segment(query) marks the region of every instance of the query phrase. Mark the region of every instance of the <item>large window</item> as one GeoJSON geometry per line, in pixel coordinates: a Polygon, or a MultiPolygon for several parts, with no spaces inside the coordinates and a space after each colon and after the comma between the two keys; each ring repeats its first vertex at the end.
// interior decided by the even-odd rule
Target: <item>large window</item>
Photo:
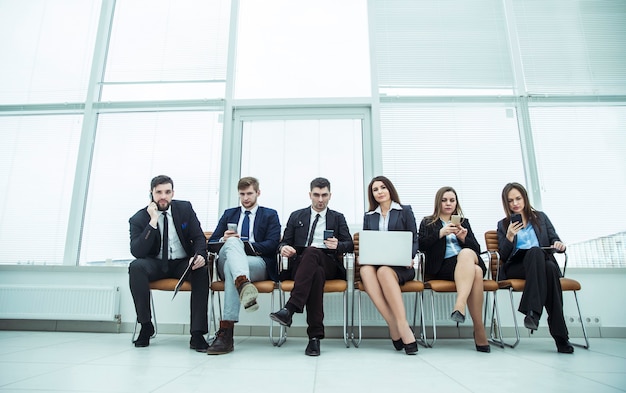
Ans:
{"type": "Polygon", "coordinates": [[[0,104],[25,104],[63,102],[84,102],[88,85],[100,7],[100,1],[66,0],[61,1],[51,0],[2,0],[0,4],[0,52],[2,59],[0,67],[0,104]]]}
{"type": "Polygon", "coordinates": [[[593,267],[603,266],[626,267],[626,220],[620,218],[621,196],[626,195],[626,134],[623,129],[626,122],[626,106],[559,106],[539,106],[530,108],[541,191],[542,206],[555,226],[559,235],[569,247],[570,266],[593,267]]]}
{"type": "Polygon", "coordinates": [[[221,144],[221,126],[218,112],[182,112],[117,113],[100,115],[90,182],[81,250],[80,263],[100,263],[108,259],[126,262],[132,259],[129,249],[129,228],[128,219],[140,209],[145,208],[149,201],[150,181],[154,176],[162,174],[170,176],[174,182],[175,198],[191,202],[205,231],[213,230],[217,222],[217,186],[219,182],[219,163],[221,144]]]}
{"type": "Polygon", "coordinates": [[[49,115],[47,116],[30,116],[0,117],[0,133],[2,140],[0,147],[0,195],[0,264],[62,264],[65,244],[80,134],[82,123],[82,116],[74,115],[49,115]]]}
{"type": "Polygon", "coordinates": [[[235,86],[235,98],[361,97],[370,96],[370,76],[367,13],[367,0],[318,0],[313,2],[286,0],[261,1],[255,0],[240,0],[235,86]]]}
{"type": "Polygon", "coordinates": [[[345,115],[340,118],[300,119],[282,119],[278,116],[273,120],[244,117],[241,123],[242,128],[241,159],[241,176],[254,176],[259,178],[262,190],[261,205],[277,209],[283,228],[291,212],[308,206],[311,202],[308,195],[311,180],[317,177],[326,177],[331,183],[332,198],[329,207],[344,214],[349,225],[360,223],[363,215],[363,155],[362,151],[363,117],[352,117],[345,115]]]}
{"type": "Polygon", "coordinates": [[[391,104],[381,106],[383,173],[396,185],[402,203],[411,204],[418,224],[423,217],[433,213],[436,190],[444,186],[451,186],[456,189],[462,209],[469,220],[477,239],[484,246],[484,231],[495,229],[497,223],[504,215],[500,197],[503,186],[510,181],[524,182],[524,175],[515,108],[511,106],[495,105],[440,106],[409,104],[404,105],[391,104]]]}

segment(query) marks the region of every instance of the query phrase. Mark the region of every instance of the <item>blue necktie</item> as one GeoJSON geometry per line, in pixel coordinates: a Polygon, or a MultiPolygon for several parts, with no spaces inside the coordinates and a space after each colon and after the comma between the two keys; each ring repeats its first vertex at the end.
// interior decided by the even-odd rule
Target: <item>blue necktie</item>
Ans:
{"type": "Polygon", "coordinates": [[[245,216],[243,220],[241,232],[240,234],[241,240],[245,241],[249,239],[249,233],[250,221],[249,217],[251,213],[250,211],[245,211],[245,216]]]}

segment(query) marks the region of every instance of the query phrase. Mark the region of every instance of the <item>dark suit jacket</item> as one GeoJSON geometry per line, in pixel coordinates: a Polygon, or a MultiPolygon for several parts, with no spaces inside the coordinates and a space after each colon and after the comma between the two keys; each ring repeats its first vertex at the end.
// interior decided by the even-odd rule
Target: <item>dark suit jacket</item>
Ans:
{"type": "MultiPolygon", "coordinates": [[[[190,202],[179,200],[172,200],[171,205],[171,220],[168,226],[169,230],[175,228],[178,236],[189,258],[197,253],[207,259],[206,239],[201,227],[200,223],[190,202]]],[[[150,216],[144,207],[129,219],[130,227],[130,247],[132,255],[136,258],[156,258],[160,250],[162,242],[160,230],[152,228],[149,224],[150,216]]]]}
{"type": "MultiPolygon", "coordinates": [[[[339,240],[336,252],[336,260],[343,277],[345,277],[346,272],[341,259],[342,254],[353,251],[354,247],[353,240],[343,214],[327,208],[326,219],[326,230],[334,230],[334,237],[339,240]]],[[[296,211],[291,214],[289,218],[283,234],[283,238],[277,249],[285,245],[296,246],[304,246],[307,240],[310,223],[311,213],[311,206],[296,211]]]]}
{"type": "MultiPolygon", "coordinates": [[[[274,209],[259,206],[255,216],[253,229],[254,241],[252,245],[259,255],[265,261],[268,277],[274,281],[278,281],[278,276],[276,256],[276,251],[280,238],[280,226],[278,214],[274,209]]],[[[212,235],[208,242],[216,242],[223,237],[224,233],[227,229],[227,223],[238,223],[241,213],[241,207],[234,207],[226,210],[220,219],[212,235]]]]}
{"type": "MultiPolygon", "coordinates": [[[[414,258],[418,250],[418,236],[415,218],[410,205],[402,205],[402,210],[391,209],[389,213],[388,231],[411,231],[413,234],[413,242],[412,255],[414,258]]],[[[363,221],[363,230],[379,230],[380,214],[378,213],[369,214],[365,213],[363,221]]]]}
{"type": "MultiPolygon", "coordinates": [[[[549,247],[556,241],[561,241],[553,225],[546,214],[540,211],[537,211],[538,220],[539,224],[539,228],[533,228],[536,234],[541,247],[549,247]]],[[[511,243],[506,237],[508,225],[505,228],[505,223],[506,219],[502,219],[497,225],[498,245],[498,252],[499,250],[501,260],[506,262],[510,260],[516,247],[517,241],[517,234],[511,243]]]]}
{"type": "MultiPolygon", "coordinates": [[[[439,238],[439,232],[443,226],[442,221],[438,219],[434,223],[430,224],[430,218],[424,218],[421,222],[419,232],[419,238],[420,250],[426,255],[425,274],[435,276],[441,268],[445,256],[446,246],[446,241],[445,237],[439,238]]],[[[480,253],[480,246],[472,230],[468,219],[463,219],[461,226],[468,230],[464,244],[459,241],[460,248],[469,248],[475,251],[478,256],[480,253]]],[[[487,271],[483,260],[479,256],[478,261],[484,274],[487,271]]]]}

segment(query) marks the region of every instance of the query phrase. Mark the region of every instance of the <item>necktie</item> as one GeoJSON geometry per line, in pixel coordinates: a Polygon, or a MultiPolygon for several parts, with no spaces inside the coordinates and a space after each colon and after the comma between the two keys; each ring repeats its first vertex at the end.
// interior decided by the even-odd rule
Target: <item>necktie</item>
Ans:
{"type": "Polygon", "coordinates": [[[307,247],[311,245],[313,240],[316,227],[317,224],[320,217],[320,214],[318,213],[315,218],[312,225],[308,238],[307,243],[307,247]]]}
{"type": "Polygon", "coordinates": [[[242,227],[241,231],[240,236],[243,241],[245,241],[249,239],[249,235],[250,219],[249,217],[251,213],[250,211],[245,211],[245,216],[242,223],[242,227]]]}
{"type": "Polygon", "coordinates": [[[163,212],[163,224],[162,245],[162,260],[166,261],[167,263],[168,259],[168,253],[169,249],[168,238],[168,223],[167,212],[163,212]]]}

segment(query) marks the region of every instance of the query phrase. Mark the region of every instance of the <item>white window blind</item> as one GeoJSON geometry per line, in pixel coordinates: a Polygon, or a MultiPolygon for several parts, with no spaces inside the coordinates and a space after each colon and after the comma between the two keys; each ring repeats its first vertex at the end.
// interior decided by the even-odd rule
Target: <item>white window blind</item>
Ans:
{"type": "Polygon", "coordinates": [[[99,120],[86,209],[79,264],[94,264],[108,259],[126,261],[132,259],[129,247],[129,218],[140,209],[146,207],[149,201],[150,181],[153,177],[162,174],[170,176],[174,183],[175,199],[187,200],[191,202],[205,231],[213,230],[217,222],[218,189],[220,169],[222,125],[218,118],[219,112],[146,112],[140,113],[101,114],[99,120]]]}
{"type": "Polygon", "coordinates": [[[0,133],[2,140],[0,147],[0,200],[0,264],[62,264],[70,209],[80,133],[82,125],[82,116],[70,115],[52,115],[50,116],[24,116],[18,117],[0,116],[0,133]]]}
{"type": "Polygon", "coordinates": [[[626,3],[622,0],[513,0],[514,10],[519,39],[527,91],[532,94],[622,95],[626,94],[626,3]]]}
{"type": "Polygon", "coordinates": [[[230,10],[230,0],[208,0],[204,1],[184,0],[133,0],[135,1],[116,1],[114,17],[106,68],[105,82],[110,83],[161,82],[183,82],[200,84],[204,82],[201,88],[192,85],[185,91],[180,85],[166,86],[154,86],[143,83],[131,87],[123,85],[105,85],[103,99],[109,99],[108,94],[118,100],[120,94],[127,94],[136,99],[138,94],[140,99],[161,99],[169,93],[169,99],[193,98],[204,98],[206,93],[213,97],[217,94],[224,95],[223,89],[211,92],[212,87],[205,85],[216,83],[223,85],[226,77],[226,66],[230,10]]]}
{"type": "Polygon", "coordinates": [[[362,222],[363,212],[363,185],[362,120],[357,118],[307,119],[246,120],[243,125],[241,176],[254,176],[259,179],[262,192],[259,204],[277,209],[283,229],[291,212],[311,205],[311,201],[308,194],[311,180],[317,177],[325,177],[330,181],[332,197],[328,207],[344,214],[349,225],[362,222]]]}
{"type": "Polygon", "coordinates": [[[56,102],[80,102],[85,99],[91,66],[91,57],[93,53],[101,1],[65,0],[5,0],[0,2],[0,52],[2,59],[0,69],[0,104],[34,104],[56,102]]]}
{"type": "Polygon", "coordinates": [[[484,248],[484,231],[496,229],[496,224],[504,215],[500,195],[505,184],[512,181],[524,183],[524,175],[515,108],[499,106],[474,106],[456,107],[439,106],[386,104],[381,106],[381,127],[383,172],[396,186],[402,203],[412,205],[418,225],[423,217],[433,213],[436,190],[443,186],[451,186],[456,189],[462,209],[471,224],[477,239],[484,248]]]}
{"type": "Polygon", "coordinates": [[[588,106],[552,107],[530,107],[543,208],[549,216],[562,240],[567,244],[571,266],[588,267],[626,267],[626,220],[621,217],[622,196],[626,194],[626,134],[623,129],[626,122],[626,106],[588,106]]]}
{"type": "Polygon", "coordinates": [[[464,0],[375,0],[373,6],[375,55],[378,68],[378,83],[382,89],[395,87],[445,89],[511,89],[513,84],[512,70],[502,1],[493,0],[468,1],[464,0]]]}
{"type": "Polygon", "coordinates": [[[304,1],[282,0],[240,0],[236,66],[235,75],[235,99],[254,98],[364,97],[371,95],[367,9],[367,0],[330,0],[304,1]]]}

